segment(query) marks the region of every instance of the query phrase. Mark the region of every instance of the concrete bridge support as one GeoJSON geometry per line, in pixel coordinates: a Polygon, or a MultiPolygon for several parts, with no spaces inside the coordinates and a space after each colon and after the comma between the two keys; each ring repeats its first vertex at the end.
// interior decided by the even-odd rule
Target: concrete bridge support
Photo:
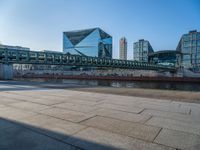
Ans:
{"type": "Polygon", "coordinates": [[[11,64],[0,64],[0,79],[5,80],[9,80],[13,79],[13,65],[11,64]]]}

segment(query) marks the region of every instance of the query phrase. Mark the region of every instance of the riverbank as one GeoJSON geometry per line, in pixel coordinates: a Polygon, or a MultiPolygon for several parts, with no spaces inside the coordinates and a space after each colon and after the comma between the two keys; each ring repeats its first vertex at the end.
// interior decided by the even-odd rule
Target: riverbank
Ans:
{"type": "Polygon", "coordinates": [[[73,88],[72,90],[78,91],[91,92],[109,94],[121,95],[128,96],[142,97],[149,98],[161,99],[178,101],[184,102],[195,103],[200,103],[200,92],[182,91],[164,90],[154,89],[150,89],[132,88],[122,88],[104,87],[94,87],[90,88],[87,87],[83,88],[73,88]]]}
{"type": "Polygon", "coordinates": [[[140,88],[131,88],[123,87],[99,86],[95,84],[90,85],[84,82],[76,82],[72,80],[68,80],[60,82],[56,81],[52,82],[50,81],[36,80],[33,80],[29,81],[0,81],[0,83],[8,85],[10,87],[14,87],[7,89],[1,88],[0,91],[14,91],[16,86],[25,87],[23,90],[29,90],[30,85],[35,87],[35,89],[45,88],[50,89],[66,89],[76,91],[90,92],[97,93],[110,94],[127,96],[140,97],[149,98],[169,100],[185,102],[194,103],[200,103],[200,92],[195,91],[186,91],[174,90],[160,89],[140,88]]]}

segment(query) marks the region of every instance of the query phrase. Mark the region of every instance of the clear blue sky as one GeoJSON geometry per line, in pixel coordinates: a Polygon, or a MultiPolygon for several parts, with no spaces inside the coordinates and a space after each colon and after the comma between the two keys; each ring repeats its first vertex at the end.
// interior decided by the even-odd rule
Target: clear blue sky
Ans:
{"type": "Polygon", "coordinates": [[[182,34],[187,33],[189,30],[196,29],[200,32],[200,0],[0,0],[0,40],[2,44],[19,45],[29,47],[33,50],[41,50],[45,49],[62,51],[62,32],[71,30],[89,28],[100,27],[113,36],[113,54],[114,58],[118,58],[119,52],[119,39],[124,35],[128,41],[128,58],[133,59],[133,43],[139,39],[143,38],[149,40],[155,51],[166,49],[175,49],[182,34]]]}

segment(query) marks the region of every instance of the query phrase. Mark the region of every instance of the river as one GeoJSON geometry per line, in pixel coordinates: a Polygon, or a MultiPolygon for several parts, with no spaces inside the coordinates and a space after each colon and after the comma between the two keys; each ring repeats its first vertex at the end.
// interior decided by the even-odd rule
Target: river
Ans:
{"type": "Polygon", "coordinates": [[[38,79],[22,79],[25,80],[40,82],[56,83],[65,84],[74,84],[92,86],[94,87],[99,86],[107,87],[124,88],[136,88],[155,89],[172,90],[189,91],[194,91],[199,92],[200,90],[200,85],[199,83],[179,82],[150,82],[144,81],[146,82],[140,81],[121,81],[99,80],[79,80],[55,79],[40,79],[36,78],[38,79]]]}

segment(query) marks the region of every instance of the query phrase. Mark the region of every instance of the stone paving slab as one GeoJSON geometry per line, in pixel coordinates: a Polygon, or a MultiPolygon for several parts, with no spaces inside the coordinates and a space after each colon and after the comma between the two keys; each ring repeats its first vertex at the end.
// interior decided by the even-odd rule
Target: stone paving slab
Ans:
{"type": "Polygon", "coordinates": [[[144,98],[133,97],[132,100],[128,99],[129,100],[125,99],[114,99],[104,100],[104,102],[109,103],[111,103],[124,106],[133,107],[137,107],[141,108],[157,110],[173,112],[177,112],[187,114],[191,113],[190,112],[190,108],[186,107],[185,108],[181,108],[179,104],[172,104],[171,101],[165,100],[162,101],[164,102],[160,102],[160,100],[156,100],[150,99],[149,101],[143,100],[142,99],[144,98]],[[141,102],[140,100],[141,98],[141,102]]]}
{"type": "Polygon", "coordinates": [[[1,104],[5,104],[5,105],[14,103],[23,102],[21,101],[12,99],[4,98],[6,97],[1,97],[0,100],[0,106],[1,104]]]}
{"type": "Polygon", "coordinates": [[[74,122],[80,122],[84,120],[88,119],[96,115],[94,114],[88,114],[80,112],[70,110],[66,109],[58,108],[54,107],[54,108],[47,109],[43,111],[40,111],[40,113],[44,114],[58,118],[69,121],[74,122]]]}
{"type": "Polygon", "coordinates": [[[159,135],[156,137],[155,142],[160,144],[165,145],[172,147],[175,147],[179,149],[190,150],[200,150],[200,136],[192,134],[189,134],[185,132],[182,132],[174,130],[162,129],[159,135]]]}
{"type": "Polygon", "coordinates": [[[92,106],[98,105],[102,102],[89,101],[78,99],[75,97],[73,98],[66,98],[63,100],[63,104],[64,102],[69,103],[81,105],[92,106]]]}
{"type": "Polygon", "coordinates": [[[9,93],[7,92],[1,92],[1,96],[2,96],[8,99],[18,100],[23,101],[28,101],[26,100],[32,98],[27,96],[22,95],[18,95],[10,92],[9,93]]]}
{"type": "Polygon", "coordinates": [[[175,130],[191,133],[195,134],[200,135],[200,127],[199,123],[191,122],[187,122],[176,120],[164,118],[158,117],[152,117],[152,118],[145,123],[145,124],[159,127],[164,128],[175,130]]]}
{"type": "Polygon", "coordinates": [[[24,110],[16,109],[18,108],[6,107],[0,107],[0,117],[8,119],[16,120],[20,120],[19,119],[27,117],[36,115],[37,113],[32,112],[28,112],[24,110]]]}
{"type": "Polygon", "coordinates": [[[20,120],[20,123],[22,123],[29,128],[36,130],[47,135],[55,138],[60,139],[67,138],[65,137],[73,134],[85,128],[87,128],[83,125],[79,124],[70,122],[63,120],[48,116],[44,115],[36,115],[32,117],[28,117],[20,120]],[[38,128],[35,128],[36,127],[38,128]],[[49,132],[50,131],[52,132],[49,132]]]}
{"type": "Polygon", "coordinates": [[[160,105],[164,105],[164,104],[166,105],[171,103],[173,101],[169,100],[161,100],[149,98],[144,98],[138,97],[128,96],[112,95],[108,95],[106,99],[104,100],[106,103],[110,103],[122,105],[128,106],[132,105],[134,106],[139,105],[145,103],[160,105]]]}
{"type": "Polygon", "coordinates": [[[161,128],[149,126],[144,125],[130,122],[120,120],[109,118],[97,116],[97,117],[92,118],[85,121],[80,124],[83,124],[89,126],[98,128],[104,130],[105,130],[116,133],[128,136],[133,137],[147,141],[153,141],[155,137],[156,137],[159,132],[161,128]]]}
{"type": "Polygon", "coordinates": [[[3,130],[0,130],[0,149],[3,150],[48,150],[73,150],[77,149],[76,147],[72,146],[66,144],[53,139],[48,137],[29,130],[19,126],[15,126],[15,127],[8,128],[3,130]]]}
{"type": "Polygon", "coordinates": [[[9,93],[9,97],[6,98],[9,99],[7,98],[11,99],[10,98],[20,101],[18,100],[23,101],[27,102],[26,101],[35,103],[47,105],[51,105],[58,104],[64,101],[63,99],[53,98],[54,99],[47,97],[42,97],[39,93],[35,94],[33,94],[33,92],[27,95],[22,93],[19,94],[15,92],[13,92],[17,94],[14,94],[10,92],[9,93]]]}
{"type": "Polygon", "coordinates": [[[150,109],[163,111],[172,112],[178,113],[189,114],[191,110],[189,110],[191,109],[187,107],[183,108],[178,105],[168,104],[164,104],[160,105],[160,104],[155,105],[157,104],[145,103],[141,103],[143,104],[139,104],[139,106],[146,109],[150,109]]]}
{"type": "Polygon", "coordinates": [[[200,119],[198,119],[195,117],[191,115],[179,113],[169,112],[157,110],[151,110],[145,109],[141,114],[145,115],[149,115],[153,116],[166,118],[170,119],[179,120],[185,122],[190,122],[188,123],[192,122],[195,122],[200,124],[200,119]]]}
{"type": "Polygon", "coordinates": [[[64,103],[60,104],[54,105],[55,107],[64,108],[71,110],[80,112],[87,113],[97,110],[99,107],[93,106],[92,107],[90,106],[77,104],[69,103],[64,103]]]}
{"type": "Polygon", "coordinates": [[[65,139],[66,142],[71,143],[74,145],[81,147],[84,149],[91,150],[112,150],[116,149],[131,150],[175,150],[175,149],[164,146],[159,145],[151,143],[146,142],[132,138],[118,134],[104,131],[99,129],[93,128],[92,129],[91,127],[81,131],[78,133],[67,139],[65,139]],[[84,139],[83,141],[77,140],[77,138],[84,139]]]}
{"type": "Polygon", "coordinates": [[[117,110],[128,112],[133,113],[139,113],[143,111],[145,109],[143,108],[131,106],[126,106],[114,104],[108,103],[103,102],[105,103],[103,103],[98,105],[99,107],[104,108],[112,109],[117,110]]]}
{"type": "Polygon", "coordinates": [[[39,104],[27,102],[19,102],[21,103],[17,103],[9,104],[9,106],[14,107],[25,110],[33,111],[36,112],[47,109],[48,108],[50,107],[48,106],[39,104]]]}
{"type": "Polygon", "coordinates": [[[26,101],[39,104],[50,106],[57,104],[59,104],[63,102],[63,100],[57,100],[59,99],[54,100],[44,99],[35,99],[33,98],[26,101]]]}
{"type": "Polygon", "coordinates": [[[116,119],[118,119],[126,121],[134,122],[143,123],[150,119],[152,117],[149,115],[145,115],[130,113],[122,111],[115,110],[111,109],[107,109],[103,108],[105,109],[100,109],[94,112],[92,112],[99,116],[108,117],[116,119]]]}

